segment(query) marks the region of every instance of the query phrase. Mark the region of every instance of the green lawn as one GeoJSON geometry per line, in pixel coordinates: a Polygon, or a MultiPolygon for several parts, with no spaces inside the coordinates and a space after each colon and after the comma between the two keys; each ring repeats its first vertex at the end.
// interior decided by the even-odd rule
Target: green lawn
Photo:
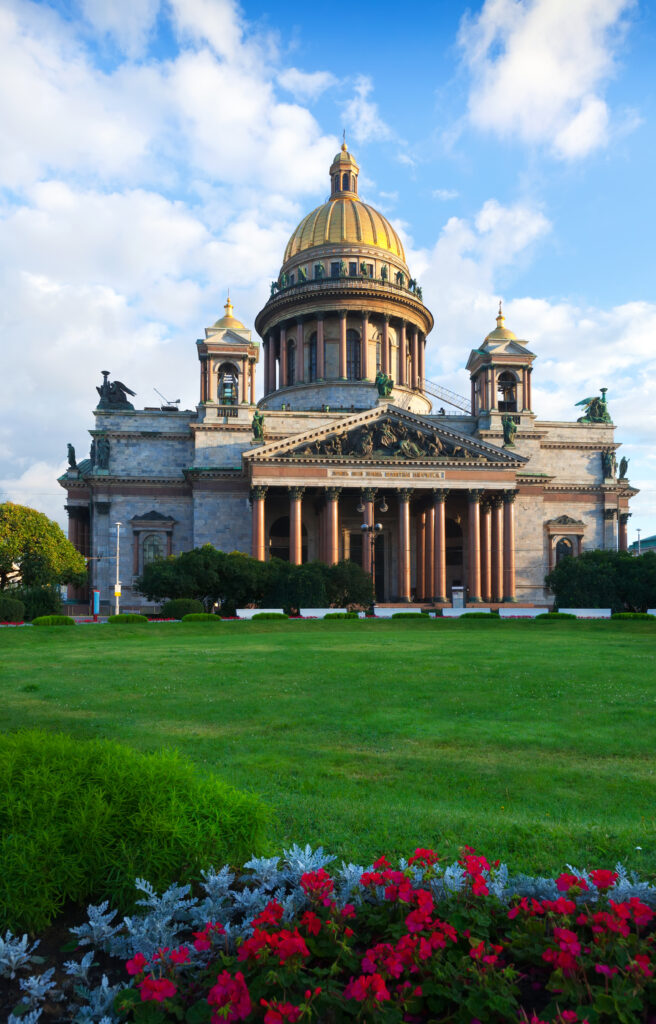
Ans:
{"type": "Polygon", "coordinates": [[[275,812],[271,852],[290,842],[320,844],[348,860],[367,862],[380,853],[404,854],[418,845],[433,845],[450,855],[464,842],[527,871],[551,870],[564,864],[612,866],[617,859],[644,872],[656,872],[656,625],[646,622],[394,622],[273,622],[0,630],[1,727],[6,730],[37,726],[87,737],[115,738],[144,751],[174,745],[204,769],[262,795],[275,812]]]}

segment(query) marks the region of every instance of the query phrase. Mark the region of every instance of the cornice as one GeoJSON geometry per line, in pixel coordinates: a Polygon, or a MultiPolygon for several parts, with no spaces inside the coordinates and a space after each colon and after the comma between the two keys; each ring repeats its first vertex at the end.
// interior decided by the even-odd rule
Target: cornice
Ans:
{"type": "Polygon", "coordinates": [[[611,442],[607,443],[601,440],[594,442],[575,441],[544,441],[541,446],[543,449],[574,450],[580,450],[599,451],[601,445],[608,449],[616,450],[621,447],[621,442],[611,442]]]}

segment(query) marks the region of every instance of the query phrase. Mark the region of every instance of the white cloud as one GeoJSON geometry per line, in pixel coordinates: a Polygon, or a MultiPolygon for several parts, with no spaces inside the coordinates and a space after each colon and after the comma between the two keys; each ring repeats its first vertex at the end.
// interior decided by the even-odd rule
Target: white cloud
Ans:
{"type": "Polygon", "coordinates": [[[433,198],[443,201],[448,201],[458,197],[460,193],[456,190],[450,189],[434,189],[432,193],[433,198]]]}
{"type": "Polygon", "coordinates": [[[549,145],[557,156],[564,159],[579,159],[607,143],[609,135],[609,111],[601,92],[614,71],[614,55],[625,29],[622,17],[633,4],[632,0],[496,0],[486,0],[477,17],[466,16],[460,25],[459,42],[472,77],[468,108],[469,120],[479,129],[492,131],[504,138],[517,137],[528,143],[549,145]]]}
{"type": "Polygon", "coordinates": [[[84,15],[91,25],[99,32],[113,37],[120,48],[130,57],[138,57],[143,51],[150,32],[155,22],[160,4],[160,0],[110,0],[82,0],[81,4],[84,15]]]}
{"type": "Polygon", "coordinates": [[[343,105],[342,111],[348,133],[354,137],[357,142],[364,143],[372,141],[385,141],[393,138],[393,132],[380,116],[377,104],[368,98],[373,90],[373,83],[369,77],[361,75],[356,78],[354,96],[343,105]]]}
{"type": "Polygon", "coordinates": [[[293,94],[298,101],[316,100],[323,92],[337,84],[337,79],[331,72],[321,71],[309,73],[301,71],[296,68],[288,68],[278,75],[278,83],[285,89],[293,94]]]}

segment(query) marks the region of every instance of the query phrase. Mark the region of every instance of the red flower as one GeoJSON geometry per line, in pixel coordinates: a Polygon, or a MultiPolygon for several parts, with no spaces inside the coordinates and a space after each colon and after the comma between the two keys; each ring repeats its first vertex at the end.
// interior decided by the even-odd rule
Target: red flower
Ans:
{"type": "Polygon", "coordinates": [[[126,962],[126,969],[129,975],[133,976],[142,972],[148,962],[144,955],[138,951],[132,959],[126,962]]]}
{"type": "Polygon", "coordinates": [[[175,995],[177,990],[175,984],[170,980],[166,978],[155,978],[149,975],[140,983],[139,988],[142,1001],[152,1001],[163,1002],[164,999],[175,995]]]}
{"type": "Polygon", "coordinates": [[[382,856],[374,862],[373,867],[377,870],[389,869],[391,866],[387,860],[385,856],[382,856]]]}
{"type": "Polygon", "coordinates": [[[558,914],[568,915],[573,914],[576,910],[576,905],[573,901],[560,897],[554,901],[545,900],[541,903],[544,910],[551,911],[558,914]]]}
{"type": "Polygon", "coordinates": [[[354,999],[360,1002],[363,1002],[371,997],[374,1001],[379,1002],[389,1000],[391,997],[384,980],[380,974],[376,973],[368,976],[362,976],[356,979],[351,978],[344,991],[344,999],[354,999]]]}
{"type": "Polygon", "coordinates": [[[619,877],[618,873],[607,869],[596,869],[589,872],[590,877],[595,886],[599,889],[607,889],[612,887],[619,877]]]}
{"type": "Polygon", "coordinates": [[[284,911],[282,906],[273,898],[260,914],[251,921],[252,925],[256,928],[264,924],[270,924],[276,927],[282,918],[284,911]]]}
{"type": "Polygon", "coordinates": [[[301,877],[300,882],[302,888],[308,896],[315,896],[324,900],[334,891],[334,885],[332,880],[324,868],[317,869],[319,870],[304,873],[301,877]]]}
{"type": "Polygon", "coordinates": [[[188,963],[190,959],[189,949],[185,946],[181,946],[176,950],[171,951],[169,959],[175,964],[181,964],[188,963]]]}
{"type": "Polygon", "coordinates": [[[633,913],[635,922],[639,927],[647,924],[654,918],[654,912],[648,906],[643,903],[636,897],[632,897],[629,901],[629,905],[633,913]]]}
{"type": "Polygon", "coordinates": [[[353,904],[347,904],[341,909],[340,914],[343,919],[355,918],[356,914],[355,912],[355,908],[353,904]]]}
{"type": "Polygon", "coordinates": [[[634,957],[634,961],[630,964],[628,970],[634,973],[641,974],[650,979],[654,973],[648,956],[643,954],[636,954],[634,957]]]}
{"type": "Polygon", "coordinates": [[[208,922],[202,931],[192,933],[195,939],[194,946],[197,951],[203,951],[211,949],[212,943],[210,935],[213,932],[220,935],[225,935],[225,930],[223,926],[220,922],[208,922]]]}
{"type": "Polygon", "coordinates": [[[286,1002],[282,1003],[275,1000],[268,1001],[263,998],[260,1001],[262,1005],[268,1008],[264,1017],[264,1024],[284,1024],[285,1020],[294,1024],[299,1020],[302,1015],[302,1009],[286,1002]]]}
{"type": "Polygon", "coordinates": [[[225,969],[217,978],[217,982],[210,991],[207,997],[207,1001],[210,1006],[216,1006],[219,1010],[229,1007],[227,1014],[212,1012],[212,1024],[220,1024],[224,1021],[231,1022],[245,1020],[251,1012],[252,1006],[247,987],[242,973],[238,972],[234,978],[225,969]]]}
{"type": "Polygon", "coordinates": [[[582,891],[588,891],[588,886],[584,878],[580,878],[573,874],[567,873],[562,873],[556,880],[556,884],[559,892],[568,892],[571,888],[575,887],[582,891]]]}
{"type": "Polygon", "coordinates": [[[473,878],[472,889],[473,895],[489,895],[489,890],[485,881],[481,875],[477,875],[473,878]]]}
{"type": "Polygon", "coordinates": [[[312,911],[306,911],[301,918],[301,924],[305,926],[310,935],[317,935],[321,931],[322,923],[321,919],[312,911]]]}
{"type": "Polygon", "coordinates": [[[409,859],[409,864],[412,865],[416,863],[423,865],[421,866],[430,867],[440,859],[432,849],[422,848],[417,848],[414,853],[409,859]]]}
{"type": "Polygon", "coordinates": [[[612,977],[614,974],[618,973],[618,968],[609,966],[604,964],[595,964],[595,969],[596,973],[601,974],[608,977],[612,977]]]}

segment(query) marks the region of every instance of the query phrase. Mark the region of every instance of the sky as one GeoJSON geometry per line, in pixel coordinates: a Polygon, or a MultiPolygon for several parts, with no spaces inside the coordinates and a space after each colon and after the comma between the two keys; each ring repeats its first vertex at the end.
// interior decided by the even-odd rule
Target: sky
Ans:
{"type": "Polygon", "coordinates": [[[493,327],[499,299],[503,299],[506,324],[535,351],[533,404],[539,418],[573,420],[582,412],[574,404],[604,386],[636,496],[628,539],[656,533],[656,306],[653,253],[656,195],[654,187],[656,6],[648,0],[417,0],[409,7],[381,0],[344,6],[221,0],[0,0],[0,499],[29,504],[65,524],[64,494],[55,479],[65,468],[68,441],[85,457],[103,368],[137,392],[137,408],[161,402],[154,389],[192,410],[200,397],[195,341],[222,313],[228,288],[238,317],[250,328],[279,270],[286,241],[302,217],[328,197],[328,169],[343,133],[360,166],[360,195],[389,218],[403,237],[408,263],[437,322],[427,348],[427,377],[464,395],[469,394],[466,358],[493,327]]]}

